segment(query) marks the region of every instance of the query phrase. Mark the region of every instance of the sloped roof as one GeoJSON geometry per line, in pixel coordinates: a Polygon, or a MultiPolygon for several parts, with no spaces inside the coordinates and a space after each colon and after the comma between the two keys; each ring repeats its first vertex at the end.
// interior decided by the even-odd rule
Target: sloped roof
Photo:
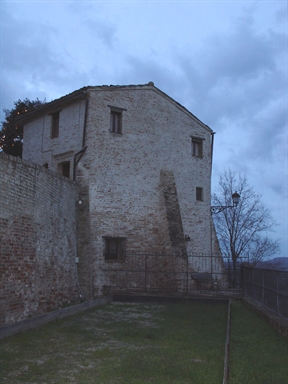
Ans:
{"type": "Polygon", "coordinates": [[[52,113],[80,99],[85,99],[87,94],[90,90],[93,91],[101,90],[103,91],[110,90],[133,89],[150,88],[158,93],[163,97],[167,99],[173,104],[192,117],[205,128],[212,132],[211,128],[206,125],[186,108],[164,92],[155,86],[153,82],[149,82],[148,84],[130,85],[113,85],[91,86],[86,86],[74,91],[73,92],[40,106],[39,109],[33,111],[24,115],[19,116],[18,122],[19,120],[23,125],[39,117],[44,113],[52,113]]]}

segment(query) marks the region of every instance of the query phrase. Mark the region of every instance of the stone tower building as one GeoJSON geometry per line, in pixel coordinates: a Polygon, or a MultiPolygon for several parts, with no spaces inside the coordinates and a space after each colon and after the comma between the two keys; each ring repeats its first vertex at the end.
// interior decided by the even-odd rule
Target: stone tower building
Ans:
{"type": "MultiPolygon", "coordinates": [[[[212,130],[181,105],[160,90],[152,82],[145,85],[113,86],[87,86],[45,105],[40,109],[23,117],[24,135],[23,159],[39,164],[74,180],[78,186],[80,199],[77,209],[77,235],[80,283],[87,299],[104,294],[113,288],[141,290],[145,283],[145,290],[158,286],[173,286],[175,290],[183,289],[184,277],[181,271],[185,270],[192,288],[194,283],[189,274],[210,274],[212,281],[223,273],[223,263],[217,244],[210,209],[212,153],[212,130]],[[147,269],[150,262],[151,276],[140,274],[147,269]],[[153,275],[153,270],[160,272],[153,275]]],[[[185,284],[188,290],[188,279],[185,284]]]]}

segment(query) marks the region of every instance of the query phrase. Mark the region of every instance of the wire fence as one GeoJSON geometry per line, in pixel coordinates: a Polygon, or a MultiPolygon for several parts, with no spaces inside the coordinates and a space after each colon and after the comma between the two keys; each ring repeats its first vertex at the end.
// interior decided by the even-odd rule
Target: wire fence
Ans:
{"type": "Polygon", "coordinates": [[[284,271],[258,268],[247,266],[242,266],[241,277],[241,282],[245,296],[250,297],[264,306],[272,310],[283,317],[288,318],[288,271],[284,271]]]}
{"type": "Polygon", "coordinates": [[[106,262],[102,271],[105,282],[104,285],[104,293],[108,294],[115,293],[169,293],[190,294],[198,290],[213,291],[217,291],[226,290],[232,287],[233,281],[236,288],[240,288],[240,269],[237,267],[235,279],[231,263],[222,259],[221,255],[190,255],[186,257],[167,255],[135,254],[128,254],[123,262],[106,262]]]}

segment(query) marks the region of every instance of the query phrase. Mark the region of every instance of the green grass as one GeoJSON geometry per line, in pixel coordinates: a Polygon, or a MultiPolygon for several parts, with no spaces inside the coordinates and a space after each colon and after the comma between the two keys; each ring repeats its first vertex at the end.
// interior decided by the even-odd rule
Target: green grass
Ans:
{"type": "MultiPolygon", "coordinates": [[[[213,302],[204,300],[175,304],[133,304],[113,303],[90,310],[80,315],[52,322],[42,327],[12,336],[0,341],[0,383],[22,383],[51,384],[55,383],[138,384],[150,383],[159,384],[177,384],[188,383],[211,384],[222,383],[226,333],[227,305],[222,302],[213,302]]],[[[287,339],[281,336],[251,310],[240,303],[233,301],[231,310],[232,316],[231,342],[230,349],[230,384],[270,383],[277,384],[287,382],[287,339]]]]}
{"type": "Polygon", "coordinates": [[[82,315],[53,322],[43,327],[10,337],[1,341],[1,374],[3,383],[134,383],[164,383],[221,383],[223,371],[224,349],[226,326],[227,304],[194,303],[164,305],[126,304],[115,303],[89,311],[82,315]]]}
{"type": "Polygon", "coordinates": [[[288,340],[282,336],[265,321],[244,305],[238,302],[233,302],[231,309],[231,327],[230,350],[230,362],[229,360],[230,375],[229,384],[241,384],[245,383],[254,384],[269,384],[284,384],[288,383],[288,340]]]}

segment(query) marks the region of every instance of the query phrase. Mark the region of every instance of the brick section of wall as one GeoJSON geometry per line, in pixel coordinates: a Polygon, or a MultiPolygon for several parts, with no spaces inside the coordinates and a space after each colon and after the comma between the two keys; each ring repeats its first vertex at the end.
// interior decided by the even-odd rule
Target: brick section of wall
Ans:
{"type": "Polygon", "coordinates": [[[10,324],[37,315],[61,308],[65,304],[76,302],[80,300],[75,261],[76,253],[76,202],[78,198],[78,189],[74,182],[57,175],[41,167],[1,153],[0,158],[1,189],[0,194],[1,207],[0,214],[0,252],[1,256],[0,273],[1,278],[0,287],[0,325],[10,324]]]}

